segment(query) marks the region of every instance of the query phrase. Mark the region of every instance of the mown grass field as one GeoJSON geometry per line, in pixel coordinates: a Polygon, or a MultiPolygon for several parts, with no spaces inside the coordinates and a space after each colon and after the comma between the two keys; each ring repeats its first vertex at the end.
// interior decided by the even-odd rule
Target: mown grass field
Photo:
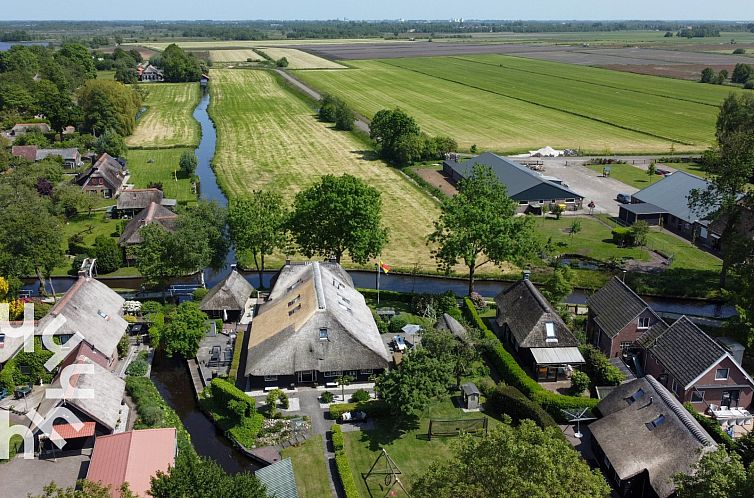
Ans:
{"type": "Polygon", "coordinates": [[[138,188],[146,188],[152,182],[162,183],[165,197],[174,198],[181,202],[196,201],[196,196],[191,189],[191,179],[183,177],[179,171],[176,178],[175,173],[179,168],[180,155],[186,150],[194,150],[183,148],[171,148],[169,149],[154,149],[130,150],[128,154],[128,169],[131,176],[129,182],[134,184],[138,188]]]}
{"type": "Polygon", "coordinates": [[[284,57],[289,61],[288,69],[344,69],[345,66],[329,60],[311,54],[297,49],[289,48],[272,47],[260,49],[273,60],[277,60],[284,57]]]}
{"type": "Polygon", "coordinates": [[[340,175],[346,173],[362,178],[382,193],[384,223],[391,230],[390,241],[381,258],[396,268],[410,269],[416,263],[426,270],[435,270],[435,264],[425,243],[425,237],[432,229],[432,223],[439,213],[437,205],[426,194],[398,172],[380,161],[374,160],[367,146],[350,133],[336,131],[316,119],[313,111],[305,101],[284,87],[271,72],[255,70],[212,70],[210,114],[217,129],[217,149],[213,164],[222,188],[231,198],[245,195],[256,189],[277,189],[290,201],[295,193],[309,186],[326,174],[340,175]]]}
{"type": "Polygon", "coordinates": [[[209,50],[209,57],[211,62],[246,62],[249,58],[253,61],[258,61],[264,59],[252,49],[228,49],[224,50],[209,50]]]}
{"type": "Polygon", "coordinates": [[[320,498],[329,496],[331,492],[327,476],[328,470],[324,455],[323,439],[321,435],[315,435],[299,446],[284,448],[281,452],[282,458],[291,458],[295,476],[297,488],[300,498],[320,498]]]}
{"type": "Polygon", "coordinates": [[[633,186],[638,189],[642,189],[647,187],[651,184],[662,179],[660,175],[654,175],[651,179],[646,171],[629,164],[615,164],[607,165],[591,164],[585,166],[601,175],[605,167],[610,167],[610,177],[615,179],[627,185],[633,186]]]}
{"type": "Polygon", "coordinates": [[[548,145],[564,148],[580,148],[589,153],[618,152],[668,152],[672,143],[677,151],[701,151],[713,142],[717,106],[732,89],[677,80],[625,73],[596,68],[529,60],[509,56],[482,56],[408,58],[377,61],[348,61],[354,69],[342,71],[298,71],[296,75],[318,89],[339,95],[363,115],[370,116],[382,108],[399,106],[414,116],[427,132],[454,136],[464,148],[476,143],[480,148],[506,152],[518,152],[548,145]]]}
{"type": "Polygon", "coordinates": [[[188,147],[194,147],[198,144],[200,137],[200,128],[198,123],[192,116],[193,110],[199,102],[200,94],[200,86],[195,83],[160,83],[143,86],[148,91],[144,104],[148,109],[140,118],[133,134],[126,139],[127,145],[132,148],[154,148],[183,146],[188,147]]]}

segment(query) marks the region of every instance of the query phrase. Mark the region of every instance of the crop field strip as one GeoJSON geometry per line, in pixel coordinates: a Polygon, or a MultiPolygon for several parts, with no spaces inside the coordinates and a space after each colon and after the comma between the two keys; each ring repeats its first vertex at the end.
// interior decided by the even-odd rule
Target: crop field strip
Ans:
{"type": "Polygon", "coordinates": [[[382,255],[383,259],[395,267],[409,269],[416,263],[426,270],[432,270],[436,267],[425,241],[439,212],[438,206],[425,193],[397,171],[380,161],[367,159],[366,146],[350,133],[337,131],[317,120],[311,107],[302,98],[283,87],[277,76],[270,71],[213,69],[212,74],[210,113],[217,129],[217,148],[213,165],[221,185],[230,198],[246,195],[256,189],[274,188],[280,191],[290,201],[296,193],[317,181],[322,175],[347,173],[363,179],[382,193],[384,223],[391,229],[390,242],[382,255]]]}
{"type": "Polygon", "coordinates": [[[288,60],[288,69],[344,69],[345,66],[321,57],[293,48],[270,47],[258,49],[274,60],[277,60],[284,57],[288,60]]]}
{"type": "Polygon", "coordinates": [[[252,49],[248,48],[246,49],[235,49],[213,50],[209,50],[209,59],[213,62],[245,62],[249,60],[254,61],[259,61],[264,59],[252,49]]]}
{"type": "MultiPolygon", "coordinates": [[[[376,61],[349,62],[355,69],[340,71],[298,71],[295,75],[318,89],[338,95],[363,115],[371,116],[382,108],[400,107],[410,113],[428,133],[453,136],[463,148],[476,143],[480,148],[508,153],[516,153],[547,145],[563,148],[581,148],[590,153],[599,153],[608,150],[615,152],[667,152],[672,142],[607,125],[558,110],[534,105],[512,98],[414,72],[376,61]]],[[[696,150],[700,147],[687,147],[676,145],[677,150],[696,150]]],[[[445,58],[431,58],[441,64],[445,58]]],[[[407,63],[422,59],[406,59],[407,63]]]]}
{"type": "Polygon", "coordinates": [[[193,117],[192,113],[200,98],[200,89],[197,83],[155,83],[142,85],[147,89],[147,94],[144,104],[148,109],[140,118],[133,134],[126,139],[127,145],[132,148],[196,147],[200,138],[200,128],[198,123],[193,117]]]}
{"type": "Polygon", "coordinates": [[[710,144],[713,137],[715,110],[706,105],[678,101],[661,96],[644,95],[639,102],[628,90],[617,90],[610,94],[589,84],[573,81],[565,86],[558,75],[540,75],[535,79],[528,80],[498,67],[485,66],[456,59],[419,58],[421,59],[380,61],[385,64],[513,99],[589,119],[613,127],[621,128],[661,139],[699,148],[704,148],[710,144]]]}

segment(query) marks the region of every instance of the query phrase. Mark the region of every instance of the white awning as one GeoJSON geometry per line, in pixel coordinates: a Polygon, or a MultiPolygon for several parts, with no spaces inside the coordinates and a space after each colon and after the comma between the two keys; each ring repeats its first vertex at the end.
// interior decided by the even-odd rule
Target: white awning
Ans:
{"type": "Polygon", "coordinates": [[[561,348],[531,348],[530,350],[536,363],[540,365],[581,364],[586,362],[577,347],[563,347],[561,348]]]}

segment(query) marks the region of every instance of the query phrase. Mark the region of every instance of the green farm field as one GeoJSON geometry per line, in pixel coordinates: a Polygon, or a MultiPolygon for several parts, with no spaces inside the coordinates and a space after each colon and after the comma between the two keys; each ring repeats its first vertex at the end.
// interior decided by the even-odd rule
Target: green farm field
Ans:
{"type": "Polygon", "coordinates": [[[415,263],[425,270],[435,270],[435,265],[425,241],[439,210],[435,202],[399,172],[380,161],[373,159],[368,147],[351,133],[337,131],[317,120],[314,112],[307,102],[283,86],[272,72],[257,70],[212,70],[210,114],[217,129],[217,147],[213,165],[222,188],[230,198],[246,195],[256,189],[272,188],[279,190],[291,201],[295,193],[317,181],[322,175],[347,173],[363,179],[382,193],[384,221],[391,231],[390,241],[381,258],[395,267],[409,270],[415,263]]]}
{"type": "Polygon", "coordinates": [[[200,137],[200,128],[198,122],[193,118],[192,113],[200,98],[200,86],[195,83],[161,83],[142,86],[147,90],[144,106],[148,109],[140,118],[133,134],[126,139],[127,145],[132,148],[189,147],[194,147],[198,144],[200,137]]]}
{"type": "Polygon", "coordinates": [[[700,151],[712,144],[718,105],[731,90],[709,85],[565,64],[540,62],[507,56],[435,57],[348,62],[354,69],[339,71],[297,71],[296,75],[316,88],[339,95],[364,116],[371,116],[382,108],[399,106],[413,115],[427,132],[454,136],[464,148],[474,144],[482,148],[508,153],[525,151],[547,145],[562,148],[580,148],[588,153],[611,153],[667,152],[673,143],[676,151],[700,151]]]}

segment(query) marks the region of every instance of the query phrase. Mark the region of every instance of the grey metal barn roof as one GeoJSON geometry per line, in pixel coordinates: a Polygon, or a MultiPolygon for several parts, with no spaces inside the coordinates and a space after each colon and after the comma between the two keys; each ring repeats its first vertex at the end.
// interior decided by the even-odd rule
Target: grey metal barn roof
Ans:
{"type": "Polygon", "coordinates": [[[700,459],[703,452],[715,450],[716,445],[709,435],[672,394],[650,375],[618,386],[597,405],[597,409],[603,417],[589,425],[593,440],[597,442],[619,478],[624,480],[647,471],[650,484],[660,498],[666,498],[676,490],[671,478],[677,473],[689,473],[693,465],[700,459]],[[659,421],[655,427],[651,421],[659,421]]]}
{"type": "Polygon", "coordinates": [[[461,163],[446,159],[445,164],[451,168],[465,179],[470,176],[475,165],[480,164],[490,167],[500,182],[506,186],[508,196],[514,198],[533,188],[544,185],[561,192],[564,198],[582,198],[584,197],[563,186],[550,181],[535,172],[524,166],[489,152],[487,152],[461,163]]]}
{"type": "Polygon", "coordinates": [[[666,210],[657,206],[653,204],[647,203],[640,203],[636,204],[624,204],[620,206],[620,210],[625,210],[634,214],[640,215],[645,214],[663,214],[667,212],[666,210]]]}
{"type": "Polygon", "coordinates": [[[705,191],[710,184],[706,180],[682,171],[677,171],[632,195],[633,198],[645,203],[653,204],[668,213],[691,224],[696,220],[707,218],[713,210],[711,209],[695,212],[688,205],[688,198],[692,190],[705,191]]]}
{"type": "Polygon", "coordinates": [[[272,498],[298,498],[298,493],[293,470],[292,462],[290,458],[286,458],[254,472],[256,476],[264,485],[268,495],[272,498]]]}
{"type": "Polygon", "coordinates": [[[223,280],[210,289],[200,303],[200,308],[204,311],[219,311],[223,310],[234,311],[241,311],[245,309],[245,303],[254,290],[253,286],[234,268],[223,280]]]}
{"type": "Polygon", "coordinates": [[[538,365],[581,364],[585,363],[585,361],[578,348],[579,347],[554,347],[550,348],[531,348],[530,351],[535,361],[538,365]]]}

